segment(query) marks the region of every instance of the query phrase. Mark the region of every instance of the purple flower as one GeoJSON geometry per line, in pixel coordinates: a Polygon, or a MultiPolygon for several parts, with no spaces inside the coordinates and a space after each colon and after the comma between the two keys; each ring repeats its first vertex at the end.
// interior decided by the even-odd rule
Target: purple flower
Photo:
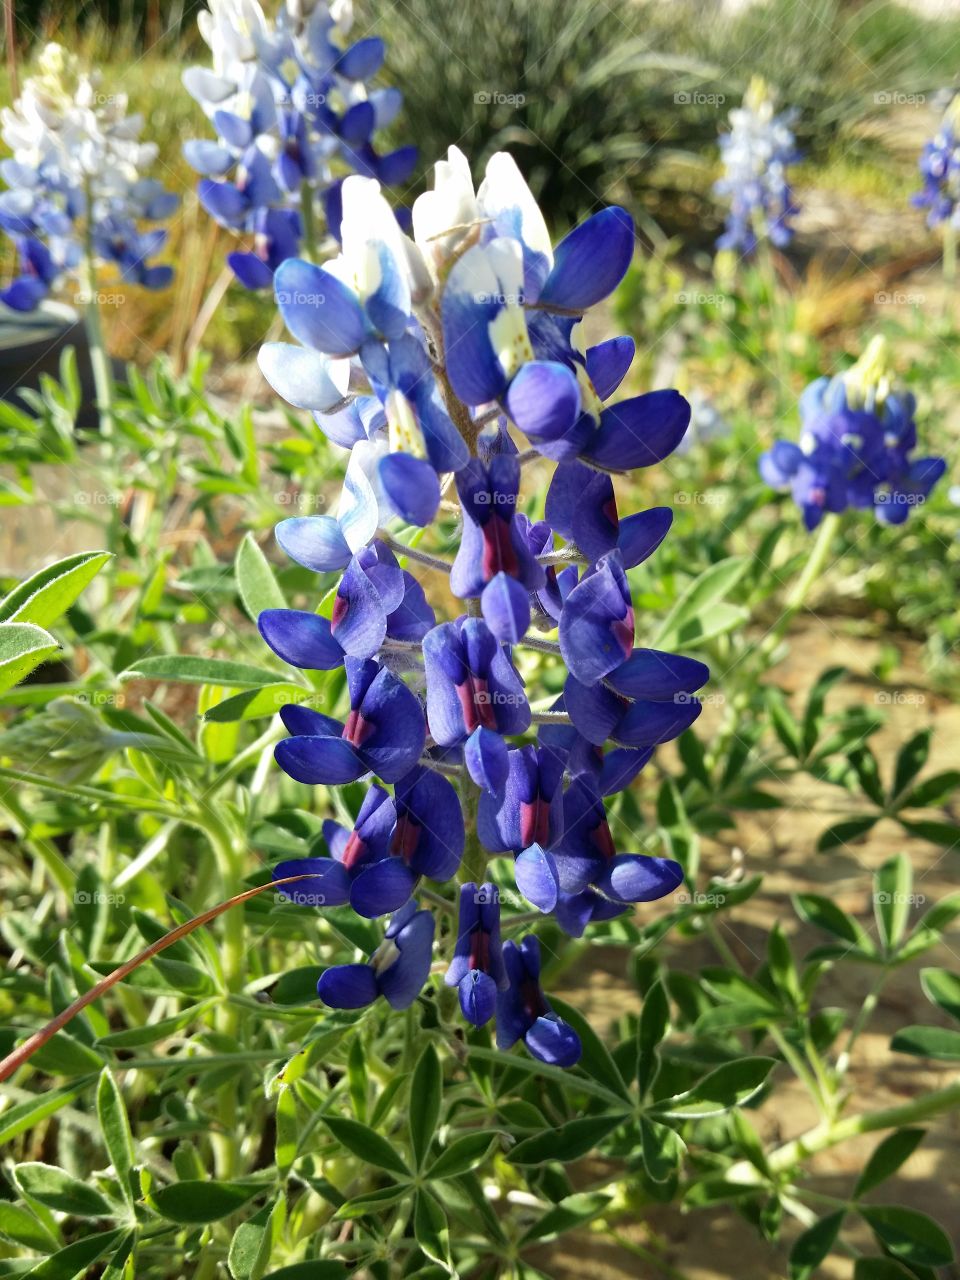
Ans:
{"type": "Polygon", "coordinates": [[[538,938],[528,934],[519,945],[511,941],[504,943],[503,956],[509,982],[506,989],[498,993],[496,1009],[497,1023],[497,1046],[502,1050],[508,1049],[521,1039],[532,1056],[550,1065],[568,1067],[575,1065],[582,1053],[581,1043],[575,1031],[553,1012],[540,987],[540,950],[538,938]]]}
{"type": "Polygon", "coordinates": [[[442,747],[465,742],[480,726],[503,735],[521,733],[529,726],[531,717],[522,682],[505,650],[482,619],[462,617],[455,622],[442,623],[428,632],[422,641],[427,692],[427,720],[431,737],[442,747]]]}
{"type": "Polygon", "coordinates": [[[508,984],[500,937],[500,915],[499,892],[494,884],[487,882],[478,888],[474,882],[461,885],[457,934],[453,957],[445,976],[446,985],[457,987],[463,1016],[475,1026],[482,1026],[492,1017],[497,1007],[498,993],[504,991],[508,984]]]}
{"type": "Polygon", "coordinates": [[[345,724],[302,705],[288,705],[281,710],[281,718],[292,736],[277,744],[274,755],[282,769],[297,781],[309,784],[339,785],[372,773],[388,783],[401,779],[418,763],[425,744],[426,728],[422,709],[416,695],[396,676],[373,661],[347,658],[345,664],[351,709],[345,724]]]}
{"type": "Polygon", "coordinates": [[[385,932],[384,940],[372,955],[368,963],[336,965],[325,970],[318,981],[317,989],[321,1000],[331,1008],[352,1009],[368,1006],[381,996],[396,1010],[406,1009],[413,1004],[429,976],[434,936],[434,919],[428,911],[418,909],[411,900],[393,916],[385,932]]]}

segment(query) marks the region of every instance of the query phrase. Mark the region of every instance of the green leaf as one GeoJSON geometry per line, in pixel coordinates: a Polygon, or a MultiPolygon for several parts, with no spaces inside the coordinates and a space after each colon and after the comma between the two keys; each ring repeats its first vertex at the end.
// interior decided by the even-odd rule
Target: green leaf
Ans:
{"type": "Polygon", "coordinates": [[[0,624],[0,693],[12,688],[43,662],[50,658],[59,648],[58,642],[46,631],[31,623],[9,623],[0,624]]]}
{"type": "Polygon", "coordinates": [[[768,965],[771,978],[782,995],[795,1007],[801,999],[801,990],[799,978],[789,942],[783,929],[779,922],[775,922],[768,939],[768,965]]]}
{"type": "Polygon", "coordinates": [[[929,967],[921,970],[921,986],[928,999],[956,1020],[960,1021],[960,976],[942,968],[929,967]]]}
{"type": "Polygon", "coordinates": [[[927,808],[941,806],[960,786],[960,770],[947,770],[931,776],[916,786],[902,802],[901,807],[927,808]]]}
{"type": "Polygon", "coordinates": [[[17,1182],[24,1194],[51,1208],[74,1216],[93,1218],[110,1217],[115,1212],[109,1201],[91,1185],[72,1177],[61,1169],[41,1162],[29,1162],[15,1166],[14,1174],[17,1182]]]}
{"type": "Polygon", "coordinates": [[[438,1057],[432,1044],[427,1043],[417,1063],[412,1076],[409,1106],[409,1124],[414,1160],[417,1168],[421,1168],[428,1154],[438,1121],[442,1098],[442,1073],[438,1057]]]}
{"type": "Polygon", "coordinates": [[[905,931],[912,900],[912,866],[908,857],[902,852],[886,861],[875,873],[873,881],[874,910],[881,939],[887,951],[894,951],[902,939],[905,931]]]}
{"type": "Polygon", "coordinates": [[[921,1129],[910,1129],[904,1128],[889,1134],[873,1151],[862,1171],[854,1189],[854,1198],[858,1199],[893,1175],[912,1154],[925,1135],[925,1131],[921,1129]]]}
{"type": "Polygon", "coordinates": [[[859,816],[836,824],[822,833],[817,844],[818,851],[825,852],[837,847],[848,844],[872,829],[880,818],[880,814],[859,816]]]}
{"type": "Polygon", "coordinates": [[[169,1017],[143,1026],[136,1026],[110,1033],[97,1039],[96,1046],[104,1048],[133,1048],[155,1043],[184,1028],[200,1016],[207,1008],[206,1004],[201,1003],[192,1005],[169,1017]]]}
{"type": "Polygon", "coordinates": [[[479,1132],[466,1134],[450,1143],[441,1153],[427,1172],[426,1179],[431,1182],[445,1178],[454,1177],[478,1169],[496,1136],[489,1129],[479,1132]]]}
{"type": "Polygon", "coordinates": [[[579,1118],[520,1141],[508,1154],[508,1159],[514,1164],[539,1164],[551,1161],[567,1162],[582,1157],[595,1147],[626,1118],[624,1114],[579,1118]]]}
{"type": "Polygon", "coordinates": [[[251,619],[255,622],[260,612],[267,609],[285,608],[287,604],[285,597],[263,552],[254,539],[252,532],[248,531],[241,542],[236,556],[235,569],[237,583],[242,602],[251,619]]]}
{"type": "Polygon", "coordinates": [[[638,1057],[637,1062],[637,1082],[642,1097],[655,1079],[657,1064],[657,1048],[668,1033],[670,1013],[669,1002],[663,982],[658,979],[646,992],[638,1021],[637,1036],[638,1057]]]}
{"type": "Polygon", "coordinates": [[[324,1116],[323,1120],[336,1140],[349,1151],[363,1160],[403,1177],[409,1177],[410,1173],[405,1163],[386,1139],[362,1123],[343,1117],[324,1116]]]}
{"type": "Polygon", "coordinates": [[[789,1265],[790,1280],[809,1280],[829,1253],[835,1242],[847,1211],[842,1209],[820,1219],[799,1236],[790,1252],[789,1265]]]}
{"type": "Polygon", "coordinates": [[[562,1234],[599,1217],[612,1201],[612,1196],[601,1193],[581,1193],[568,1196],[558,1202],[530,1227],[521,1238],[519,1248],[536,1240],[545,1240],[562,1234]]]}
{"type": "Polygon", "coordinates": [[[120,680],[143,679],[157,681],[212,685],[237,688],[258,687],[278,682],[278,673],[249,664],[190,655],[144,657],[120,674],[120,680]]]}
{"type": "Polygon", "coordinates": [[[292,1088],[284,1086],[277,1093],[275,1125],[276,1132],[275,1143],[275,1161],[278,1175],[282,1178],[286,1177],[297,1156],[301,1129],[297,1111],[296,1097],[292,1088]]]}
{"type": "MultiPolygon", "coordinates": [[[[720,618],[709,619],[709,613],[732,589],[743,575],[749,564],[747,557],[731,557],[712,565],[701,573],[684,591],[660,626],[653,643],[657,648],[670,649],[694,643],[708,634],[718,634],[717,630],[710,630],[711,620],[715,628],[720,618]]],[[[729,616],[736,612],[735,607],[727,606],[725,613],[729,616]]]]}
{"type": "Polygon", "coordinates": [[[101,1074],[97,1092],[97,1109],[100,1126],[105,1145],[125,1197],[132,1206],[134,1199],[130,1184],[130,1176],[135,1160],[131,1131],[124,1101],[116,1082],[109,1069],[105,1068],[101,1074]]]}
{"type": "Polygon", "coordinates": [[[203,1224],[225,1218],[242,1207],[263,1190],[262,1185],[252,1185],[236,1182],[210,1180],[188,1180],[174,1183],[154,1191],[150,1198],[157,1212],[167,1219],[182,1225],[203,1224]]]}
{"type": "Polygon", "coordinates": [[[960,1031],[930,1026],[914,1025],[902,1029],[893,1036],[890,1047],[892,1051],[944,1061],[960,1061],[960,1031]]]}
{"type": "Polygon", "coordinates": [[[758,1028],[780,1021],[785,1015],[774,1007],[768,1004],[740,1002],[710,1008],[698,1017],[694,1026],[694,1031],[697,1036],[712,1036],[725,1034],[731,1031],[749,1028],[758,1028]]]}
{"type": "Polygon", "coordinates": [[[97,1076],[89,1075],[72,1084],[49,1091],[11,1107],[0,1115],[0,1145],[6,1144],[21,1133],[38,1125],[41,1121],[78,1098],[97,1076]]]}
{"type": "Polygon", "coordinates": [[[121,1238],[122,1232],[115,1230],[88,1236],[68,1246],[38,1263],[28,1271],[19,1273],[20,1280],[72,1280],[86,1275],[89,1268],[121,1238]]]}
{"type": "Polygon", "coordinates": [[[30,1210],[22,1206],[6,1201],[0,1201],[0,1237],[38,1252],[49,1253],[57,1250],[59,1242],[44,1223],[30,1210]]]}
{"type": "Polygon", "coordinates": [[[803,739],[804,755],[810,754],[817,742],[823,722],[823,715],[826,697],[832,687],[846,675],[846,669],[842,667],[826,669],[817,680],[811,690],[806,705],[803,722],[803,739]]]}
{"type": "Polygon", "coordinates": [[[915,1280],[915,1274],[891,1258],[881,1257],[861,1257],[856,1260],[854,1266],[854,1280],[915,1280]]]}
{"type": "Polygon", "coordinates": [[[112,558],[109,552],[82,552],[68,557],[41,570],[20,584],[0,602],[0,622],[32,623],[45,629],[59,619],[75,601],[100,570],[112,558]]]}
{"type": "Polygon", "coordinates": [[[794,896],[793,900],[796,911],[804,921],[839,938],[861,950],[873,952],[873,947],[867,935],[856,920],[847,914],[830,899],[819,895],[809,894],[799,894],[794,896]]]}
{"type": "Polygon", "coordinates": [[[201,717],[205,723],[231,723],[239,721],[250,721],[275,715],[286,705],[303,703],[316,697],[315,692],[302,686],[281,680],[255,689],[248,689],[230,696],[208,708],[201,717]]]}
{"type": "Polygon", "coordinates": [[[686,1150],[685,1144],[676,1131],[668,1126],[656,1122],[642,1115],[640,1121],[641,1147],[644,1166],[648,1175],[654,1182],[661,1183],[665,1182],[677,1173],[686,1150]]]}
{"type": "Polygon", "coordinates": [[[552,1002],[556,1012],[573,1028],[580,1040],[582,1048],[581,1057],[577,1065],[598,1083],[604,1086],[627,1103],[631,1101],[629,1091],[612,1057],[589,1023],[577,1009],[559,998],[553,997],[552,1002]]]}
{"type": "Polygon", "coordinates": [[[883,807],[885,800],[885,794],[876,757],[869,746],[862,745],[849,752],[848,758],[854,769],[864,794],[878,806],[883,807]]]}
{"type": "Polygon", "coordinates": [[[276,1215],[285,1208],[284,1202],[279,1199],[267,1203],[252,1217],[239,1225],[233,1235],[228,1254],[228,1266],[233,1280],[258,1280],[269,1261],[273,1243],[273,1233],[276,1222],[276,1215]]]}
{"type": "Polygon", "coordinates": [[[897,1205],[881,1206],[859,1206],[860,1214],[870,1226],[881,1245],[895,1258],[910,1266],[943,1267],[953,1262],[954,1254],[950,1240],[938,1224],[921,1212],[897,1205]]]}
{"type": "Polygon", "coordinates": [[[414,1235],[420,1247],[427,1256],[441,1265],[451,1276],[455,1274],[450,1264],[450,1253],[449,1230],[445,1209],[429,1191],[422,1189],[416,1195],[414,1209],[414,1235]]]}
{"type": "Polygon", "coordinates": [[[898,821],[910,835],[945,847],[952,850],[960,846],[960,825],[954,823],[930,821],[906,822],[902,817],[898,817],[898,821]]]}
{"type": "Polygon", "coordinates": [[[350,1220],[366,1215],[378,1215],[383,1209],[396,1203],[404,1197],[409,1195],[411,1190],[409,1184],[394,1184],[367,1192],[362,1192],[341,1205],[334,1216],[340,1220],[350,1220]]]}
{"type": "Polygon", "coordinates": [[[928,727],[915,734],[899,751],[896,762],[890,796],[891,801],[899,799],[923,768],[929,755],[932,728],[928,727]]]}
{"type": "Polygon", "coordinates": [[[761,1090],[776,1061],[772,1058],[757,1056],[739,1059],[716,1068],[690,1089],[657,1105],[657,1110],[660,1115],[672,1118],[691,1118],[715,1115],[744,1104],[761,1090]]]}

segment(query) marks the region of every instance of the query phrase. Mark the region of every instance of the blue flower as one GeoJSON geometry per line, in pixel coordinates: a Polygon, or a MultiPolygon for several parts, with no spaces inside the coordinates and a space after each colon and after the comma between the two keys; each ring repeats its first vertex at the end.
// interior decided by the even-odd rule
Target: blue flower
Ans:
{"type": "Polygon", "coordinates": [[[912,457],[917,444],[914,397],[892,386],[883,339],[872,340],[858,363],[841,376],[818,379],[805,390],[800,400],[801,442],[778,441],[758,460],[761,477],[774,488],[790,488],[808,529],[816,528],[825,513],[841,514],[849,508],[872,509],[880,523],[903,524],[912,508],[922,504],[947,468],[943,457],[912,457]]]}
{"type": "Polygon", "coordinates": [[[461,1009],[464,1017],[475,1026],[482,1026],[494,1015],[500,993],[508,987],[508,980],[500,936],[500,905],[498,888],[488,881],[479,887],[473,882],[466,882],[460,889],[458,924],[454,953],[444,978],[446,985],[457,987],[461,1009]]]}
{"type": "Polygon", "coordinates": [[[372,661],[347,658],[345,664],[351,711],[345,723],[301,705],[286,705],[279,713],[291,736],[277,744],[274,755],[281,768],[297,781],[309,784],[339,785],[373,773],[385,782],[398,781],[418,763],[425,744],[426,726],[418,697],[392,672],[372,661]]]}
{"type": "Polygon", "coordinates": [[[424,986],[430,972],[434,934],[434,920],[430,912],[418,909],[411,900],[393,916],[385,932],[384,940],[366,963],[349,964],[333,966],[324,971],[318,982],[317,990],[321,1000],[331,1008],[352,1009],[368,1006],[381,996],[397,1011],[411,1006],[424,986]]]}
{"type": "Polygon", "coordinates": [[[184,86],[206,112],[217,139],[190,139],[183,145],[186,160],[201,176],[198,191],[202,204],[218,222],[238,232],[255,234],[255,250],[231,253],[227,259],[241,283],[254,290],[268,286],[282,262],[300,254],[306,225],[324,212],[331,235],[341,237],[341,179],[333,174],[337,166],[393,186],[407,182],[416,164],[417,148],[404,146],[383,156],[377,152],[372,136],[395,118],[403,100],[395,89],[369,90],[365,83],[378,73],[386,53],[382,39],[370,36],[345,46],[346,24],[334,18],[326,4],[313,5],[307,14],[282,5],[275,18],[267,19],[255,0],[245,0],[242,13],[230,3],[213,4],[200,18],[201,33],[211,49],[215,71],[194,65],[183,73],[184,86]]]}
{"type": "Polygon", "coordinates": [[[785,247],[794,236],[790,221],[797,211],[790,188],[788,168],[799,159],[792,130],[793,113],[775,114],[774,100],[765,82],[757,76],[751,82],[740,108],[730,112],[730,130],[719,139],[724,175],[715,185],[715,191],[730,203],[724,232],[717,241],[717,249],[734,251],[746,257],[754,252],[760,237],[767,237],[776,247],[785,247]]]}
{"type": "Polygon", "coordinates": [[[509,940],[503,946],[503,956],[509,982],[506,989],[498,993],[496,1009],[498,1049],[506,1050],[521,1039],[533,1057],[553,1066],[571,1067],[580,1059],[582,1047],[577,1033],[554,1012],[545,997],[540,985],[540,950],[538,938],[528,934],[519,945],[509,940]]]}
{"type": "Polygon", "coordinates": [[[428,632],[423,641],[427,717],[431,738],[442,747],[464,743],[480,726],[504,735],[521,733],[530,725],[531,717],[522,682],[505,650],[482,619],[463,617],[454,622],[442,623],[428,632]]]}
{"type": "Polygon", "coordinates": [[[949,104],[936,135],[925,143],[918,161],[919,170],[923,180],[923,189],[911,197],[913,206],[928,209],[927,222],[931,228],[945,221],[960,226],[960,143],[957,136],[957,120],[960,113],[960,100],[955,96],[949,104]]]}

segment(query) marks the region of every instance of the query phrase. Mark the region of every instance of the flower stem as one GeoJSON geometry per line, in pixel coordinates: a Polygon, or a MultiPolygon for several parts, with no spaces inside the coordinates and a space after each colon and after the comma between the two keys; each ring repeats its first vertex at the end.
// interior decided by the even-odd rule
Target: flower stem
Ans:
{"type": "Polygon", "coordinates": [[[789,1171],[801,1160],[862,1134],[897,1128],[920,1122],[960,1107],[960,1079],[946,1087],[897,1106],[821,1124],[769,1154],[769,1165],[772,1173],[789,1171]]]}
{"type": "Polygon", "coordinates": [[[777,622],[768,633],[759,647],[758,652],[762,657],[769,657],[778,646],[793,619],[802,607],[813,585],[822,574],[840,524],[840,515],[829,512],[822,521],[807,564],[787,598],[783,612],[777,622]]]}
{"type": "Polygon", "coordinates": [[[315,262],[317,258],[317,236],[314,203],[314,191],[308,181],[304,180],[301,185],[300,194],[300,207],[303,235],[303,256],[311,262],[315,262]]]}

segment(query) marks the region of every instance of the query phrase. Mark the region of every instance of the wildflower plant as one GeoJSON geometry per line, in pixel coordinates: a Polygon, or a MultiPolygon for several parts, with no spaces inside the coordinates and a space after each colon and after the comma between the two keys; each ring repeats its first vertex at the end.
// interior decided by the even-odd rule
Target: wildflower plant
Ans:
{"type": "Polygon", "coordinates": [[[736,253],[740,257],[750,257],[762,241],[781,249],[789,244],[793,235],[791,220],[797,211],[790,186],[789,169],[799,158],[791,125],[791,112],[776,114],[775,101],[768,84],[760,77],[753,77],[741,105],[730,113],[728,131],[720,136],[720,150],[724,171],[714,190],[729,206],[725,228],[717,243],[718,250],[736,253]]]}
{"type": "Polygon", "coordinates": [[[324,226],[334,240],[340,238],[342,173],[353,171],[388,185],[402,185],[411,177],[418,151],[410,145],[380,154],[373,137],[396,118],[403,99],[395,88],[367,86],[383,64],[385,49],[381,38],[368,35],[349,43],[353,14],[350,0],[304,4],[283,0],[275,16],[267,17],[257,0],[212,0],[198,18],[201,34],[211,50],[212,67],[192,66],[183,73],[184,86],[201,106],[215,131],[215,139],[189,139],[184,146],[185,158],[200,175],[198,198],[217,223],[253,240],[253,247],[229,253],[228,262],[240,284],[252,289],[269,288],[276,269],[285,258],[318,256],[324,226]]]}
{"type": "Polygon", "coordinates": [[[916,404],[913,395],[895,383],[885,340],[878,336],[867,346],[858,362],[843,374],[818,379],[807,388],[800,399],[801,435],[799,443],[778,440],[759,462],[762,477],[776,488],[790,488],[808,530],[817,527],[826,514],[840,515],[849,508],[872,510],[881,524],[898,525],[906,521],[911,509],[922,504],[946,469],[946,459],[936,456],[914,456],[918,441],[914,419],[916,404]]]}
{"type": "Polygon", "coordinates": [[[660,507],[619,518],[612,476],[661,461],[678,445],[689,421],[689,405],[674,391],[614,399],[632,359],[633,343],[619,337],[585,348],[580,335],[583,314],[615,289],[633,256],[633,222],[619,207],[600,210],[553,247],[541,212],[509,154],[494,155],[476,194],[466,158],[453,147],[437,168],[435,188],[414,204],[412,241],[403,235],[375,180],[352,175],[343,182],[343,253],[324,268],[296,258],[280,264],[275,283],[280,312],[299,344],[269,343],[260,353],[264,374],[289,403],[312,411],[327,437],[350,452],[340,513],[285,519],[276,530],[283,551],[308,570],[341,574],[327,611],[265,610],[257,622],[276,656],[304,670],[344,669],[350,710],[337,719],[299,702],[280,711],[289,735],[275,749],[281,768],[302,783],[335,786],[374,776],[351,827],[326,823],[322,856],[281,862],[277,877],[308,876],[289,891],[322,907],[346,904],[367,919],[395,913],[370,961],[326,970],[317,989],[328,1006],[353,1009],[382,996],[401,1009],[416,1000],[430,972],[435,940],[446,954],[464,1018],[479,1027],[496,1018],[498,1044],[525,1043],[531,1054],[557,1066],[577,1062],[581,1043],[541,994],[538,940],[500,941],[531,919],[552,916],[570,936],[672,892],[684,878],[677,861],[615,849],[604,802],[627,786],[661,743],[676,737],[696,718],[707,668],[693,659],[637,646],[628,571],[653,553],[670,528],[670,510],[660,507]],[[463,612],[441,621],[412,569],[428,575],[463,612]],[[458,546],[452,560],[442,557],[450,537],[435,527],[456,496],[458,546]],[[524,478],[546,488],[541,520],[521,509],[524,478]],[[528,908],[500,920],[503,889],[528,908]],[[508,880],[489,878],[486,862],[499,856],[508,880]],[[545,684],[537,690],[544,660],[560,672],[545,684]],[[444,886],[461,884],[458,906],[444,886]],[[423,545],[430,529],[439,552],[423,545]]]}
{"type": "Polygon", "coordinates": [[[37,72],[26,80],[18,102],[2,111],[2,136],[12,155],[0,163],[0,172],[8,189],[0,195],[0,226],[15,241],[21,272],[0,294],[1,301],[17,311],[31,311],[67,277],[79,283],[81,300],[93,305],[99,269],[106,264],[116,267],[123,281],[151,289],[163,289],[172,281],[172,267],[151,262],[163,249],[166,233],[156,225],[172,216],[180,199],[147,173],[158,155],[155,143],[141,141],[142,117],[127,114],[127,95],[104,93],[97,73],[83,70],[75,57],[58,44],[48,44],[40,55],[37,72]]]}

